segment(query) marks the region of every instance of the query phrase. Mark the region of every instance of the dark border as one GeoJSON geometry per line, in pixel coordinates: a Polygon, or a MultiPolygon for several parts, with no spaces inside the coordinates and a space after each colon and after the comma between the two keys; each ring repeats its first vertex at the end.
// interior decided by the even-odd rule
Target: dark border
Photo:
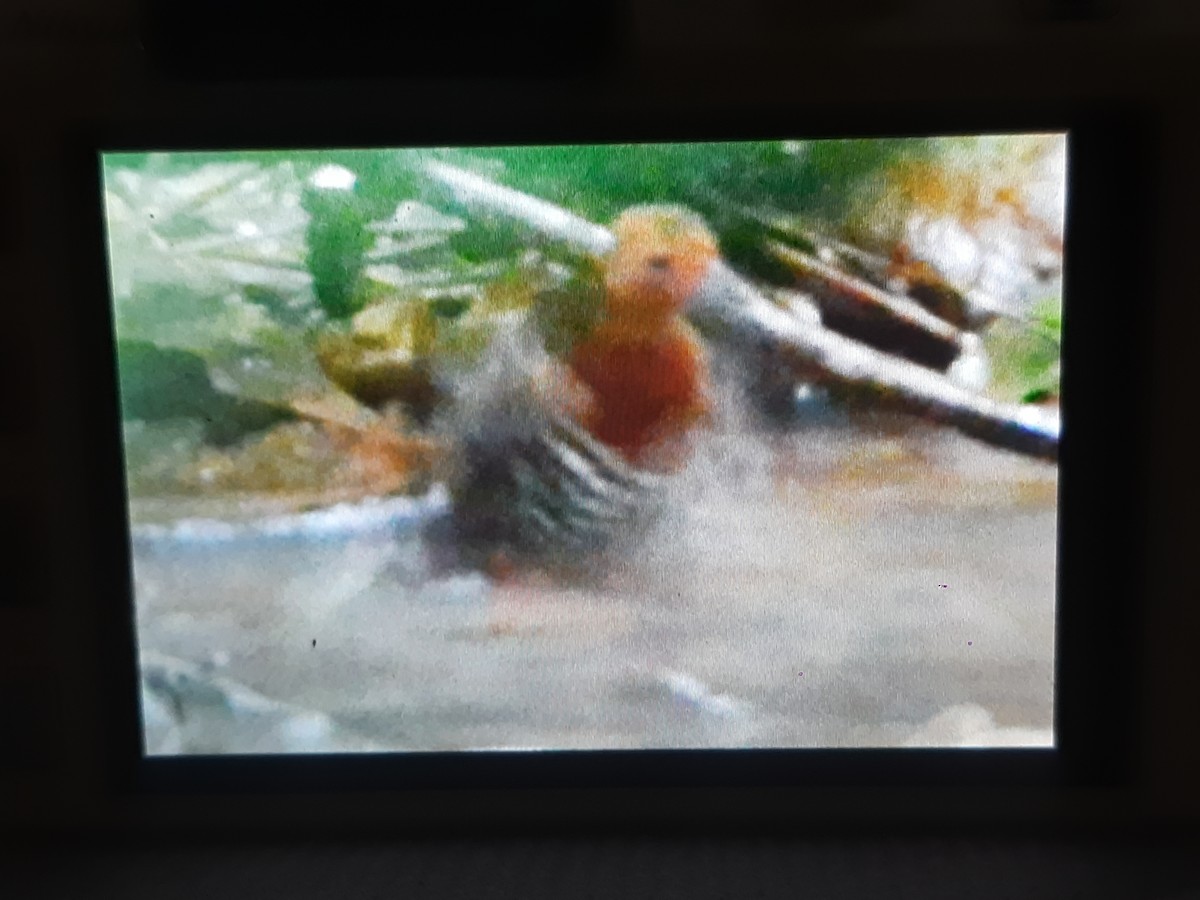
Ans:
{"type": "Polygon", "coordinates": [[[1148,322],[1114,315],[1130,292],[1148,292],[1148,229],[1130,225],[1154,220],[1148,178],[1160,146],[1155,121],[1137,110],[1021,104],[974,106],[739,108],[666,111],[596,100],[587,121],[551,125],[557,97],[499,113],[485,104],[436,94],[407,117],[405,126],[381,125],[350,101],[337,118],[284,113],[258,122],[217,100],[190,108],[188,116],[100,125],[79,136],[69,149],[65,220],[75,222],[73,260],[80,416],[94,449],[86,459],[92,546],[83,549],[96,570],[93,602],[101,606],[109,769],[117,793],[312,792],[369,789],[438,788],[881,786],[885,787],[1127,785],[1134,774],[1141,618],[1137,600],[1143,573],[1141,495],[1147,471],[1143,445],[1148,322]],[[1071,132],[1063,373],[1065,414],[1061,455],[1056,750],[904,750],[688,751],[425,754],[354,756],[141,758],[127,518],[97,155],[100,150],[476,145],[642,141],[893,136],[1042,130],[1071,132]],[[453,120],[436,111],[440,105],[458,111],[453,120]]]}

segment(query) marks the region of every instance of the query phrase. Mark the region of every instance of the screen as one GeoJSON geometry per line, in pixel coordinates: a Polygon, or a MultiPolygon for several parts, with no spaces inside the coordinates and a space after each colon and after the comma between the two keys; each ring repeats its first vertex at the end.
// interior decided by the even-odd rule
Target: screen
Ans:
{"type": "Polygon", "coordinates": [[[454,148],[104,153],[101,161],[121,409],[145,754],[183,754],[792,748],[1052,747],[1062,284],[1067,135],[1007,134],[917,138],[454,148]]]}

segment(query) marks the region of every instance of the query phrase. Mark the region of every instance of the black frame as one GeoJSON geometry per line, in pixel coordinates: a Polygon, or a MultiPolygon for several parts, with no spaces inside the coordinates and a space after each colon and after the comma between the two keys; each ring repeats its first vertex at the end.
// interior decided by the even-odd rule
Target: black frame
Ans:
{"type": "Polygon", "coordinates": [[[69,149],[62,221],[74,222],[71,280],[77,325],[72,348],[80,427],[93,449],[76,461],[84,467],[92,547],[82,548],[94,569],[94,602],[102,606],[99,652],[104,661],[109,767],[117,793],[310,792],[397,789],[665,788],[886,787],[1031,787],[1044,791],[1070,785],[1125,785],[1135,775],[1140,617],[1135,602],[1143,568],[1141,495],[1146,476],[1143,365],[1111,365],[1113,359],[1147,360],[1148,323],[1107,315],[1131,291],[1148,291],[1148,230],[1128,227],[1154,215],[1145,173],[1152,171],[1158,144],[1156,121],[1136,110],[1084,107],[853,107],[760,110],[706,108],[700,115],[598,103],[586,127],[547,126],[555,97],[519,110],[485,111],[448,122],[434,97],[401,128],[325,120],[253,123],[221,107],[171,120],[104,125],[80,136],[69,149]],[[1066,130],[1070,135],[1063,369],[1064,423],[1060,459],[1058,600],[1055,699],[1055,750],[733,750],[275,756],[142,758],[130,556],[98,153],[118,150],[477,145],[892,136],[1066,130]]]}

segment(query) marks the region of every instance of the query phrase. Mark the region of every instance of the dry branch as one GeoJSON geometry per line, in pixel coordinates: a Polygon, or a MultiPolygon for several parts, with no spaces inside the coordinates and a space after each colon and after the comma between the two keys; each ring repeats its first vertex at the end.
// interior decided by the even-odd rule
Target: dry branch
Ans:
{"type": "Polygon", "coordinates": [[[931,313],[914,300],[888,292],[850,274],[843,272],[815,257],[796,249],[777,242],[771,242],[769,246],[773,253],[781,259],[798,278],[798,287],[813,294],[822,305],[833,304],[868,311],[880,311],[897,320],[922,330],[961,349],[962,345],[962,332],[952,324],[931,313]]]}

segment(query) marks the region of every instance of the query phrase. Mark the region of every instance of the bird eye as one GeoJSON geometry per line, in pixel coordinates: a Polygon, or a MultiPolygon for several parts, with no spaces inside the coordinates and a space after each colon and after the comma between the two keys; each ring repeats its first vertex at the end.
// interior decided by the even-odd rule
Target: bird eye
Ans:
{"type": "Polygon", "coordinates": [[[657,255],[650,258],[647,263],[648,267],[656,271],[666,271],[670,269],[671,265],[669,257],[662,255],[657,255]]]}

